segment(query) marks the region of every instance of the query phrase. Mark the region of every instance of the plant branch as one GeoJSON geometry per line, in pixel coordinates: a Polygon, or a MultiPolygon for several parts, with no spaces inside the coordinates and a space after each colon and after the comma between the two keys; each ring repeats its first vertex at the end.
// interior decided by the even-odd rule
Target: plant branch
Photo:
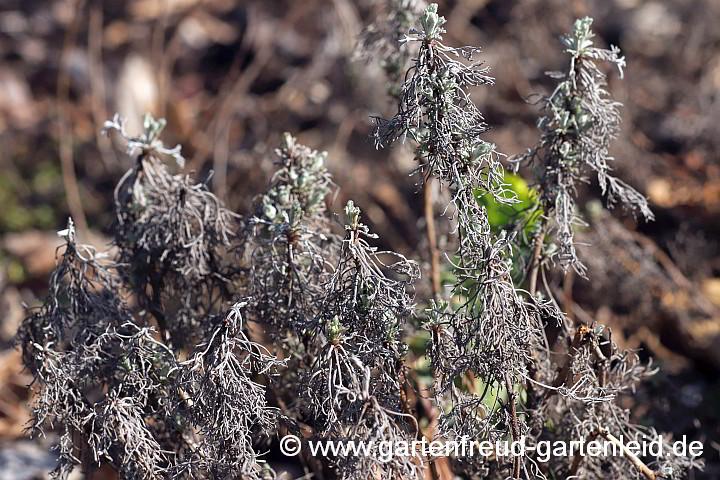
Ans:
{"type": "Polygon", "coordinates": [[[552,386],[553,388],[547,391],[546,397],[548,398],[556,393],[557,393],[557,388],[565,384],[571,371],[575,359],[575,355],[583,343],[587,341],[588,335],[590,332],[590,326],[581,323],[577,328],[574,335],[572,343],[569,348],[568,356],[569,356],[568,360],[559,372],[553,381],[552,386]]]}
{"type": "Polygon", "coordinates": [[[434,182],[433,178],[428,176],[424,181],[424,214],[426,222],[426,230],[430,259],[432,292],[435,299],[439,299],[441,294],[441,285],[439,259],[439,253],[437,247],[437,238],[435,224],[433,202],[433,186],[434,182]]]}
{"type": "Polygon", "coordinates": [[[529,291],[530,295],[534,297],[537,291],[537,279],[541,264],[541,258],[543,246],[544,244],[545,226],[544,223],[539,232],[535,235],[534,244],[533,256],[531,260],[530,267],[529,291]]]}
{"type": "Polygon", "coordinates": [[[607,429],[600,427],[597,434],[609,441],[621,449],[622,454],[627,458],[634,467],[644,475],[647,480],[656,480],[657,474],[640,460],[637,456],[630,452],[624,444],[620,440],[610,433],[607,429]]]}
{"type": "MultiPolygon", "coordinates": [[[[520,441],[520,430],[517,415],[517,394],[513,389],[507,373],[505,376],[505,383],[508,394],[508,405],[511,418],[510,424],[512,437],[514,442],[520,441]]],[[[512,479],[520,479],[521,463],[521,457],[516,455],[513,459],[512,479]]]]}

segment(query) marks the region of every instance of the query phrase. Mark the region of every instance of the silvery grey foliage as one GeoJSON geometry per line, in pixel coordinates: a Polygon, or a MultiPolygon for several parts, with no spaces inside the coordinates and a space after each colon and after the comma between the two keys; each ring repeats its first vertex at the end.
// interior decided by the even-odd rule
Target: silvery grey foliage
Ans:
{"type": "MultiPolygon", "coordinates": [[[[405,411],[402,403],[405,373],[404,358],[408,347],[402,337],[402,328],[414,309],[412,285],[419,275],[419,265],[396,253],[377,251],[367,240],[377,238],[361,220],[361,210],[350,200],[345,207],[345,234],[339,259],[327,287],[320,314],[325,323],[322,331],[319,351],[309,370],[301,380],[300,396],[309,399],[307,421],[314,426],[317,439],[341,439],[367,442],[378,446],[382,442],[413,441],[419,429],[414,418],[405,411]]],[[[360,457],[349,455],[333,459],[340,478],[359,479],[375,475],[384,478],[421,478],[422,465],[410,456],[383,461],[377,451],[371,455],[360,457]]]]}
{"type": "MultiPolygon", "coordinates": [[[[453,474],[491,479],[606,478],[680,478],[699,461],[673,455],[667,443],[661,458],[553,456],[545,463],[532,448],[543,440],[567,442],[587,438],[641,440],[658,432],[631,422],[630,413],[615,401],[618,395],[632,394],[637,384],[655,372],[632,351],[619,350],[609,330],[595,324],[573,323],[561,313],[538,262],[529,263],[542,278],[544,293],[513,279],[514,252],[526,248],[515,231],[494,231],[477,197],[488,194],[506,206],[516,202],[495,146],[479,137],[488,129],[467,88],[494,83],[486,67],[471,62],[477,47],[450,48],[441,43],[445,21],[433,3],[420,14],[419,27],[401,40],[416,44],[419,52],[398,92],[398,112],[389,120],[377,118],[373,134],[378,147],[399,139],[412,141],[420,174],[438,179],[451,195],[445,212],[453,219],[456,249],[447,262],[451,275],[444,298],[416,300],[414,285],[419,275],[419,265],[402,255],[372,246],[378,239],[362,221],[360,209],[350,200],[336,226],[325,206],[334,184],[325,164],[327,155],[302,145],[287,133],[276,152],[278,169],[267,190],[256,198],[254,213],[241,220],[201,184],[170,170],[159,157],[166,154],[181,163],[180,147],[165,149],[158,138],[165,122],[146,117],[142,136],[129,137],[119,116],[105,126],[120,131],[137,161],[116,186],[115,259],[76,243],[74,226],[58,233],[67,240],[42,307],[30,310],[17,335],[25,364],[33,376],[36,393],[30,430],[37,435],[50,427],[60,432],[57,478],[64,479],[80,464],[88,473],[101,464],[112,466],[123,479],[194,478],[270,480],[276,475],[261,453],[277,432],[288,431],[313,441],[363,442],[371,449],[368,455],[339,454],[314,467],[344,480],[440,478],[420,457],[396,453],[388,458],[376,448],[383,442],[411,442],[424,436],[420,423],[429,420],[437,440],[525,440],[526,453],[451,458],[453,474]],[[406,336],[414,315],[429,335],[431,390],[415,389],[406,336]],[[407,394],[428,398],[439,413],[413,411],[407,394]]],[[[617,133],[617,107],[603,92],[603,78],[592,60],[601,59],[624,65],[616,51],[592,48],[589,19],[583,19],[564,41],[572,56],[570,73],[546,103],[542,145],[520,159],[548,163],[539,187],[545,213],[553,213],[565,260],[572,262],[573,189],[589,169],[596,172],[611,204],[616,198],[651,216],[642,197],[609,174],[607,144],[617,133]]],[[[415,2],[398,0],[392,8],[413,9],[415,2]]],[[[391,48],[389,62],[401,61],[391,48]]]]}
{"type": "Polygon", "coordinates": [[[403,83],[407,65],[413,51],[408,43],[403,41],[407,32],[414,26],[417,18],[426,6],[426,2],[422,0],[388,0],[385,4],[385,12],[362,32],[358,45],[353,55],[353,60],[367,62],[378,60],[388,79],[388,93],[394,97],[398,94],[403,83]]]}
{"type": "Polygon", "coordinates": [[[135,137],[128,134],[125,128],[126,120],[116,113],[112,120],[106,121],[102,131],[107,134],[110,130],[116,130],[125,139],[127,153],[131,158],[141,154],[158,153],[172,157],[180,168],[184,168],[185,164],[185,159],[181,153],[181,146],[177,145],[171,149],[165,148],[163,143],[159,137],[166,125],[165,119],[154,119],[150,114],[146,113],[143,117],[143,126],[144,132],[135,137]]]}
{"type": "Polygon", "coordinates": [[[320,431],[342,430],[344,423],[339,421],[339,416],[348,413],[342,402],[350,394],[351,403],[357,403],[365,367],[373,368],[373,394],[383,396],[385,401],[397,397],[402,386],[397,382],[402,372],[402,360],[407,348],[401,330],[406,318],[412,314],[414,306],[410,289],[418,274],[417,264],[391,252],[378,252],[368,244],[366,238],[373,238],[366,226],[360,222],[360,211],[350,200],[345,208],[346,220],[346,235],[338,263],[326,288],[326,296],[322,302],[320,317],[325,322],[321,332],[325,342],[315,363],[308,374],[305,394],[316,399],[311,405],[313,416],[326,425],[320,431]],[[385,264],[381,259],[382,254],[396,259],[392,264],[385,264]],[[401,278],[388,278],[383,270],[388,271],[401,278]]]}
{"type": "Polygon", "coordinates": [[[193,184],[186,175],[172,175],[156,156],[161,122],[149,121],[151,133],[143,138],[135,166],[121,180],[116,190],[117,222],[114,233],[118,259],[96,252],[94,248],[78,244],[72,220],[59,235],[66,240],[64,251],[50,279],[49,292],[41,307],[30,310],[17,335],[25,366],[32,372],[36,394],[30,431],[38,436],[48,427],[60,432],[59,463],[53,476],[64,480],[78,464],[89,474],[101,464],[111,465],[123,479],[208,478],[267,478],[273,471],[262,465],[255,440],[274,432],[277,409],[267,405],[265,386],[284,364],[246,336],[241,315],[242,302],[229,307],[232,286],[226,273],[236,271],[220,249],[228,246],[235,233],[229,227],[235,217],[201,184],[193,184]],[[190,346],[190,357],[183,362],[186,347],[190,346]],[[153,322],[161,328],[156,333],[153,322]]]}
{"type": "Polygon", "coordinates": [[[494,79],[488,75],[489,69],[481,63],[465,63],[459,59],[469,62],[480,49],[473,47],[450,48],[441,42],[445,21],[444,17],[437,15],[437,4],[431,4],[420,17],[423,30],[412,30],[405,42],[420,42],[418,57],[414,61],[400,92],[397,113],[390,119],[375,117],[376,126],[372,132],[377,147],[383,147],[400,138],[410,137],[415,146],[415,157],[419,164],[417,171],[426,176],[435,176],[456,186],[458,191],[471,183],[500,197],[503,190],[502,179],[502,168],[498,161],[495,146],[481,139],[480,135],[488,130],[480,112],[468,96],[467,87],[493,84],[494,79]],[[484,176],[474,176],[482,171],[484,176]]]}
{"type": "Polygon", "coordinates": [[[324,286],[329,280],[340,239],[332,233],[326,212],[325,197],[331,192],[332,180],[324,164],[328,153],[315,151],[299,143],[287,132],[283,138],[283,145],[274,152],[279,157],[278,168],[267,191],[256,199],[256,213],[246,222],[243,247],[250,260],[249,294],[253,299],[249,307],[253,320],[277,328],[277,334],[292,333],[289,342],[310,330],[318,328],[318,309],[324,294],[324,286]]]}
{"type": "MultiPolygon", "coordinates": [[[[524,439],[531,453],[540,440],[571,442],[582,437],[611,439],[621,435],[634,440],[654,440],[655,430],[632,424],[628,411],[614,401],[619,394],[633,393],[636,384],[655,372],[650,365],[641,365],[635,352],[620,350],[600,325],[570,324],[546,288],[548,299],[513,284],[513,249],[524,248],[516,230],[494,232],[476,197],[490,193],[499,204],[514,204],[515,198],[503,183],[504,173],[494,146],[478,137],[488,129],[465,87],[492,83],[486,69],[462,63],[446,54],[477,52],[475,48],[452,49],[439,43],[445,21],[432,3],[420,17],[421,30],[411,30],[408,40],[421,42],[420,53],[407,74],[407,79],[400,94],[397,113],[391,120],[377,119],[373,135],[379,147],[399,138],[411,138],[421,173],[438,178],[451,194],[449,209],[457,222],[457,251],[449,260],[454,279],[447,300],[430,301],[425,310],[425,326],[432,334],[428,352],[435,383],[435,400],[441,412],[436,433],[440,438],[482,440],[524,439]],[[559,331],[560,342],[550,342],[548,331],[559,331]]],[[[588,18],[576,22],[573,34],[563,38],[568,52],[572,54],[571,72],[546,103],[551,116],[540,121],[544,144],[526,155],[530,159],[548,159],[539,188],[547,212],[554,212],[566,260],[575,257],[571,247],[575,182],[583,181],[586,169],[594,170],[611,204],[619,199],[651,218],[646,199],[609,174],[607,147],[618,128],[617,104],[607,99],[602,76],[592,59],[610,60],[622,67],[624,63],[615,49],[608,51],[591,48],[588,18]]],[[[691,458],[674,456],[665,438],[664,457],[653,459],[614,457],[575,458],[572,462],[560,455],[541,463],[535,454],[482,456],[454,460],[455,472],[490,478],[609,478],[657,478],[654,468],[669,478],[681,478],[689,467],[699,464],[691,458]]],[[[545,271],[539,270],[546,286],[545,271]]]]}
{"type": "Polygon", "coordinates": [[[407,347],[401,337],[401,330],[404,319],[413,313],[414,307],[412,291],[413,283],[419,276],[419,267],[416,263],[395,252],[379,251],[370,245],[369,240],[377,239],[361,221],[361,211],[349,200],[345,208],[345,235],[339,260],[328,288],[328,294],[323,305],[323,313],[334,318],[339,318],[347,327],[346,333],[364,336],[358,352],[366,350],[373,356],[367,357],[359,353],[362,360],[376,368],[383,368],[382,363],[390,364],[401,359],[407,347]],[[378,362],[378,356],[385,357],[378,362]]]}
{"type": "MultiPolygon", "coordinates": [[[[265,333],[288,360],[288,368],[281,371],[278,383],[286,388],[274,391],[285,407],[283,420],[293,430],[301,422],[312,430],[311,438],[317,441],[363,438],[376,441],[412,440],[418,432],[412,416],[404,412],[402,403],[405,354],[408,348],[403,338],[403,327],[414,308],[412,283],[420,275],[417,264],[396,253],[379,251],[369,243],[376,238],[360,220],[360,210],[350,201],[345,207],[344,238],[333,231],[325,203],[332,186],[332,180],[324,165],[327,155],[299,144],[291,135],[285,133],[282,146],[276,150],[278,168],[267,191],[256,199],[256,213],[246,221],[243,248],[250,264],[247,309],[250,319],[266,327],[265,333]]],[[[385,476],[421,475],[422,465],[411,458],[394,458],[387,463],[373,457],[361,458],[351,455],[341,455],[331,461],[340,478],[365,479],[369,473],[385,476]]]]}
{"type": "Polygon", "coordinates": [[[610,62],[616,66],[622,78],[625,59],[619,55],[619,49],[613,45],[609,50],[593,47],[592,18],[587,17],[576,20],[571,34],[561,36],[564,49],[571,57],[568,72],[550,74],[560,80],[552,94],[542,100],[544,114],[538,121],[541,138],[538,145],[513,159],[517,165],[524,162],[529,163],[536,173],[544,212],[552,218],[554,236],[560,248],[554,255],[563,267],[571,266],[582,275],[586,270],[577,257],[573,240],[573,227],[584,223],[578,215],[575,201],[577,184],[589,182],[588,173],[594,173],[610,208],[619,202],[627,208],[642,215],[647,221],[654,218],[645,197],[620,179],[611,175],[610,162],[614,159],[607,153],[611,141],[617,137],[621,120],[618,108],[622,105],[609,98],[604,75],[597,66],[596,61],[610,62]]]}
{"type": "MultiPolygon", "coordinates": [[[[473,47],[451,48],[440,43],[445,18],[437,14],[437,4],[431,4],[419,18],[423,30],[412,30],[408,41],[421,41],[420,53],[410,70],[398,103],[398,112],[392,120],[378,120],[374,135],[379,146],[408,134],[415,144],[415,157],[425,175],[438,177],[450,191],[452,205],[457,222],[458,248],[452,268],[457,279],[452,289],[452,295],[460,304],[451,310],[444,301],[430,309],[427,327],[432,333],[430,356],[436,378],[438,395],[443,395],[451,408],[441,417],[440,426],[443,433],[462,435],[471,432],[486,435],[508,419],[476,412],[483,409],[484,394],[465,394],[461,400],[456,388],[457,379],[471,372],[489,387],[498,388],[517,384],[527,373],[527,364],[532,360],[532,352],[542,346],[542,324],[532,301],[528,302],[516,292],[509,274],[511,266],[509,254],[512,238],[496,237],[492,234],[484,208],[478,205],[475,195],[490,193],[500,202],[511,205],[515,199],[504,183],[504,171],[494,146],[478,136],[487,130],[482,115],[469,97],[466,87],[493,83],[487,68],[474,64],[468,65],[449,56],[454,55],[470,60],[479,49],[473,47]],[[468,422],[468,409],[475,411],[468,422]]],[[[499,438],[509,432],[506,427],[494,435],[499,438]]]]}
{"type": "Polygon", "coordinates": [[[411,479],[423,479],[426,467],[417,456],[397,454],[390,456],[379,448],[382,442],[393,442],[394,445],[409,444],[415,439],[419,426],[413,416],[400,410],[383,405],[383,398],[376,392],[379,387],[373,385],[370,367],[364,366],[362,374],[359,378],[362,382],[361,387],[353,392],[357,402],[362,408],[357,414],[353,415],[352,422],[348,422],[348,427],[335,440],[360,442],[371,447],[369,455],[353,455],[339,456],[331,461],[340,478],[351,479],[384,478],[411,479]]]}
{"type": "Polygon", "coordinates": [[[258,375],[274,375],[284,364],[269,353],[266,347],[249,339],[243,331],[244,325],[242,310],[247,304],[246,300],[234,304],[225,316],[219,318],[210,338],[196,345],[187,360],[179,364],[177,382],[181,411],[193,425],[199,439],[193,445],[191,451],[178,467],[179,471],[187,468],[194,477],[226,478],[238,476],[256,479],[262,478],[259,455],[253,448],[253,438],[257,433],[274,431],[278,409],[266,405],[266,387],[253,379],[258,375]]]}
{"type": "Polygon", "coordinates": [[[45,427],[58,428],[61,435],[57,448],[60,454],[58,466],[53,473],[56,478],[65,479],[76,465],[109,462],[127,479],[160,478],[169,466],[171,452],[157,439],[149,420],[162,417],[171,388],[169,372],[175,365],[175,357],[167,347],[155,339],[152,328],[137,325],[121,292],[122,283],[113,266],[91,247],[76,244],[74,227],[70,221],[67,229],[60,232],[66,240],[65,250],[50,279],[49,294],[42,306],[30,312],[18,332],[18,340],[22,347],[24,363],[35,379],[35,399],[29,429],[34,435],[43,434],[45,427]],[[79,450],[76,438],[81,438],[86,447],[79,450]]]}
{"type": "MultiPolygon", "coordinates": [[[[136,139],[128,137],[124,131],[124,121],[116,115],[115,121],[106,123],[106,129],[118,128],[128,142],[128,150],[137,153],[135,164],[121,179],[115,189],[116,219],[115,242],[119,250],[118,260],[137,295],[139,303],[148,314],[155,318],[163,334],[181,346],[196,340],[201,333],[203,318],[217,311],[220,302],[230,300],[232,277],[236,272],[234,267],[221,265],[221,258],[229,247],[238,225],[239,216],[229,211],[208,189],[205,183],[196,183],[186,174],[173,174],[156,154],[165,153],[157,137],[165,122],[145,115],[146,134],[136,139]]],[[[180,145],[171,150],[176,160],[180,154],[180,145]]]]}

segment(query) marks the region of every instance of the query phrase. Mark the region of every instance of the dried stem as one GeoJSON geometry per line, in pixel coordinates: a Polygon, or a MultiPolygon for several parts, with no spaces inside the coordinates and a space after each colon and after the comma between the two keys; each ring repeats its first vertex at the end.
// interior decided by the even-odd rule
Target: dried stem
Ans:
{"type": "Polygon", "coordinates": [[[656,480],[657,476],[655,472],[645,465],[638,457],[628,450],[626,446],[617,438],[604,428],[598,428],[598,434],[607,440],[611,442],[620,448],[623,454],[632,464],[640,472],[649,480],[656,480]]]}
{"type": "MultiPolygon", "coordinates": [[[[517,394],[513,389],[508,375],[506,373],[505,378],[505,383],[508,395],[508,406],[511,419],[510,428],[513,441],[514,442],[520,441],[520,430],[517,415],[517,394]]],[[[516,455],[513,459],[513,464],[512,479],[520,479],[521,464],[522,457],[516,455]]]]}
{"type": "Polygon", "coordinates": [[[544,224],[535,237],[534,244],[533,256],[531,260],[530,267],[529,291],[530,295],[534,297],[537,291],[537,279],[541,264],[541,258],[544,241],[545,226],[544,224]]]}
{"type": "MultiPolygon", "coordinates": [[[[585,456],[581,454],[577,454],[573,459],[569,473],[568,477],[572,477],[576,475],[580,465],[584,457],[585,456]]],[[[587,439],[588,443],[593,441],[598,437],[598,432],[593,432],[587,439]]]]}
{"type": "Polygon", "coordinates": [[[437,239],[434,214],[433,201],[434,194],[433,189],[434,181],[432,177],[426,177],[424,181],[424,214],[426,222],[426,231],[430,256],[431,278],[432,293],[434,298],[439,299],[441,295],[441,284],[439,260],[439,252],[437,248],[437,239]]]}
{"type": "Polygon", "coordinates": [[[552,389],[547,390],[547,398],[557,393],[557,388],[563,385],[567,380],[568,376],[572,370],[573,363],[575,359],[575,356],[582,344],[588,340],[588,335],[590,332],[590,327],[584,324],[580,324],[577,328],[574,335],[573,340],[568,353],[569,358],[561,370],[559,371],[552,384],[552,389]]]}

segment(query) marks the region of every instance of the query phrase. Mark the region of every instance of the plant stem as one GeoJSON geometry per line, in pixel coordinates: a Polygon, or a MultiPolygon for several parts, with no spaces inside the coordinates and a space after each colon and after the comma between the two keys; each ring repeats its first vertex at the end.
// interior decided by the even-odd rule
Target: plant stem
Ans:
{"type": "MultiPolygon", "coordinates": [[[[580,465],[584,457],[583,455],[579,454],[573,458],[569,474],[569,477],[572,477],[576,475],[580,465]]],[[[598,432],[594,432],[588,436],[587,441],[589,443],[595,440],[598,436],[598,432]]]]}
{"type": "MultiPolygon", "coordinates": [[[[410,416],[417,419],[415,414],[413,411],[405,390],[405,384],[407,380],[404,372],[401,373],[400,392],[400,396],[404,412],[405,413],[410,416]]],[[[439,470],[435,459],[428,459],[429,471],[431,480],[442,480],[441,472],[439,470]]],[[[422,441],[425,437],[428,441],[432,441],[432,435],[426,435],[419,427],[416,432],[416,439],[422,441]]],[[[428,409],[428,417],[432,414],[428,409]]]]}
{"type": "Polygon", "coordinates": [[[575,356],[581,346],[589,340],[590,327],[584,324],[580,324],[577,328],[574,335],[572,343],[569,348],[567,355],[568,355],[568,359],[564,366],[560,369],[552,383],[553,389],[546,391],[546,399],[557,393],[557,388],[560,387],[567,382],[572,370],[572,367],[575,360],[575,356]]]}
{"type": "Polygon", "coordinates": [[[542,248],[543,248],[545,231],[545,227],[544,223],[539,232],[536,235],[534,241],[534,250],[530,265],[531,271],[530,269],[529,291],[530,295],[534,297],[537,291],[537,280],[541,262],[542,248]]]}
{"type": "MultiPolygon", "coordinates": [[[[516,402],[517,398],[517,394],[513,389],[508,375],[506,373],[505,378],[505,383],[508,396],[508,405],[511,418],[510,426],[513,442],[520,441],[520,430],[517,417],[517,406],[516,402]]],[[[521,463],[521,457],[516,455],[513,459],[513,464],[512,479],[520,479],[521,463]]]]}
{"type": "Polygon", "coordinates": [[[599,435],[621,448],[623,455],[628,458],[628,459],[636,469],[640,471],[648,480],[656,480],[656,474],[648,467],[635,455],[629,451],[623,443],[604,428],[598,428],[599,435]]]}
{"type": "MultiPolygon", "coordinates": [[[[625,456],[635,468],[639,471],[649,480],[656,480],[657,474],[640,460],[637,456],[630,452],[623,443],[606,429],[601,427],[588,437],[588,442],[593,441],[598,435],[617,446],[621,451],[623,456],[625,456]]],[[[570,476],[575,476],[583,458],[583,455],[579,455],[574,458],[570,471],[570,476]]]]}
{"type": "Polygon", "coordinates": [[[428,176],[424,180],[424,214],[426,222],[426,231],[430,256],[431,278],[431,283],[433,296],[436,300],[440,298],[441,290],[439,259],[439,253],[437,249],[437,240],[434,217],[433,198],[433,178],[428,176]]]}

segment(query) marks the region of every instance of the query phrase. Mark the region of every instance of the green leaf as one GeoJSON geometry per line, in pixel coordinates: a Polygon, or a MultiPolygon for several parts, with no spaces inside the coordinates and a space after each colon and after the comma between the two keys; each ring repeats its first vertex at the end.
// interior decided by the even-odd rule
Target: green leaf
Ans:
{"type": "MultiPolygon", "coordinates": [[[[479,190],[475,192],[478,203],[486,208],[489,223],[494,231],[498,231],[518,221],[525,220],[524,216],[530,212],[531,208],[536,202],[535,194],[530,188],[525,180],[520,176],[505,172],[504,177],[504,181],[514,193],[519,202],[512,205],[504,205],[500,203],[489,193],[483,195],[479,190]]],[[[532,228],[534,222],[534,218],[527,222],[526,229],[532,228]]],[[[512,198],[513,194],[507,191],[504,198],[512,198]]]]}

